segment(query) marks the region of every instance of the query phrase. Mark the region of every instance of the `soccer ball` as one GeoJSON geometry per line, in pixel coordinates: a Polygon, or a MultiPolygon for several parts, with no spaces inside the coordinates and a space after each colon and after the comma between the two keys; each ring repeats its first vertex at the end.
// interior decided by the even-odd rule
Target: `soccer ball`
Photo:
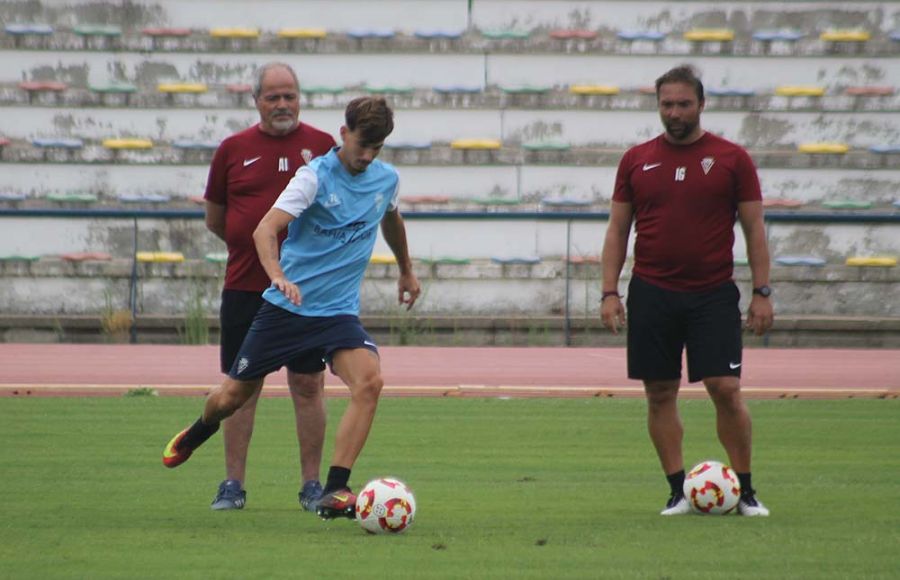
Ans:
{"type": "Polygon", "coordinates": [[[410,488],[400,480],[392,477],[385,477],[372,480],[365,486],[357,496],[356,509],[356,520],[365,531],[374,534],[390,533],[394,534],[403,532],[413,523],[416,510],[416,501],[410,488]]]}
{"type": "Polygon", "coordinates": [[[704,461],[695,466],[687,475],[683,488],[684,495],[695,512],[703,514],[727,514],[734,510],[740,498],[740,484],[735,473],[728,465],[715,461],[704,461]]]}

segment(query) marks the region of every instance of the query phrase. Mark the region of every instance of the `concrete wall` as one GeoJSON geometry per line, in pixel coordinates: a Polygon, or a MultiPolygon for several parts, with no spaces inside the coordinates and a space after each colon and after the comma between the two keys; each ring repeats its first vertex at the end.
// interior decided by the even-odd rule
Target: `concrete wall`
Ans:
{"type": "MultiPolygon", "coordinates": [[[[565,311],[566,269],[564,262],[550,261],[533,266],[506,266],[478,261],[465,266],[416,264],[416,271],[423,285],[423,295],[415,310],[418,315],[515,317],[560,315],[565,311]]],[[[100,315],[108,309],[129,309],[130,260],[73,264],[51,259],[30,264],[0,263],[4,283],[0,288],[0,310],[6,315],[100,315]]],[[[776,312],[786,316],[810,315],[890,318],[900,316],[900,272],[895,268],[862,268],[841,266],[826,268],[774,268],[772,275],[776,312]]],[[[222,266],[194,261],[176,265],[143,263],[138,267],[137,313],[152,315],[183,315],[197,295],[209,314],[217,311],[222,273],[222,266]]],[[[362,289],[363,314],[397,315],[396,294],[396,267],[371,265],[362,289]]],[[[569,312],[575,317],[596,316],[598,311],[600,269],[596,266],[572,266],[569,272],[569,312]]],[[[746,308],[749,291],[749,268],[738,267],[735,276],[743,295],[742,308],[746,308]]],[[[622,281],[621,290],[626,292],[629,267],[622,281]]]]}

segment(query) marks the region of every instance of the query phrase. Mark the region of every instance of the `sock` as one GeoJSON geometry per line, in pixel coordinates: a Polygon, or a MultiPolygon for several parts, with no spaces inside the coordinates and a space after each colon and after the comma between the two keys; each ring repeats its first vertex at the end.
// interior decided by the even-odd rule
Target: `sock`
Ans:
{"type": "Polygon", "coordinates": [[[208,425],[203,422],[202,415],[188,430],[186,434],[177,447],[182,448],[195,449],[201,445],[214,434],[220,428],[220,423],[216,423],[212,425],[208,425]]]}
{"type": "Polygon", "coordinates": [[[326,484],[324,490],[324,495],[347,487],[351,471],[350,469],[343,467],[335,466],[331,466],[328,473],[326,484]]]}
{"type": "Polygon", "coordinates": [[[666,475],[666,477],[669,483],[672,495],[683,495],[683,489],[685,478],[685,472],[683,468],[681,471],[666,475]]]}
{"type": "Polygon", "coordinates": [[[736,473],[740,484],[742,497],[747,497],[755,495],[755,491],[752,486],[752,480],[751,473],[736,473]]]}

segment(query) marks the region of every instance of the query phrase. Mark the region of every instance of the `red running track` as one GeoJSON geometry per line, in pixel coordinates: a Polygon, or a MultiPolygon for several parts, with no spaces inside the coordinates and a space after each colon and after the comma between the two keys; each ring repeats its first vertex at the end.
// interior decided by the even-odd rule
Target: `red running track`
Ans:
{"type": "MultiPolygon", "coordinates": [[[[382,347],[382,368],[388,394],[515,396],[641,396],[640,382],[626,379],[624,348],[382,347]]],[[[118,394],[139,386],[155,387],[161,394],[200,394],[221,382],[217,346],[40,344],[0,344],[0,395],[118,394]]],[[[742,384],[748,397],[766,398],[823,397],[833,398],[856,397],[897,398],[900,393],[900,350],[806,349],[745,349],[742,384]]],[[[267,379],[269,394],[284,394],[286,382],[282,371],[267,379]]],[[[338,378],[328,373],[326,383],[335,394],[345,392],[338,378]]],[[[702,395],[702,388],[692,384],[684,393],[702,395]]]]}

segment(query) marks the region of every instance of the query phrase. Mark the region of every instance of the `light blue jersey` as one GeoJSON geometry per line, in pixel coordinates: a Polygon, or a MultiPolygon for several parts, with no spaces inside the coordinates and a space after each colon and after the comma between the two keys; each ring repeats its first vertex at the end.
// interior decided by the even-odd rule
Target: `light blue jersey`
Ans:
{"type": "Polygon", "coordinates": [[[338,147],[299,169],[273,206],[295,216],[289,225],[287,237],[281,247],[280,265],[287,279],[299,287],[302,301],[299,306],[292,305],[278,289],[271,287],[264,292],[263,298],[274,305],[304,316],[331,316],[344,314],[359,315],[360,286],[374,247],[380,223],[386,212],[398,209],[399,177],[395,168],[376,159],[360,174],[352,175],[344,168],[337,155],[338,147]]]}

